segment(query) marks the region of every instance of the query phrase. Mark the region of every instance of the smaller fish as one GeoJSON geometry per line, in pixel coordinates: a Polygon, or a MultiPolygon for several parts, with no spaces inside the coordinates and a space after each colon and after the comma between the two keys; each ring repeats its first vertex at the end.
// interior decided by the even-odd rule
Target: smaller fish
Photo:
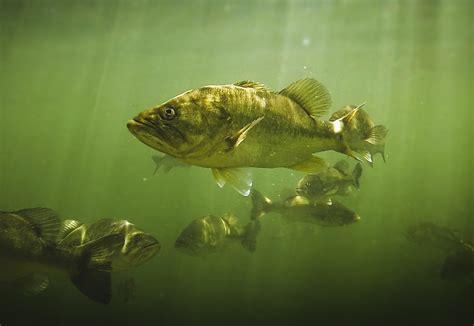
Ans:
{"type": "Polygon", "coordinates": [[[257,236],[260,231],[260,222],[257,220],[252,220],[243,228],[238,225],[237,218],[231,214],[227,214],[222,217],[212,215],[208,215],[195,219],[186,227],[183,230],[175,242],[175,247],[179,250],[187,254],[195,256],[201,255],[205,255],[216,252],[222,251],[229,243],[238,242],[246,249],[253,253],[256,249],[256,241],[257,236]]]}
{"type": "Polygon", "coordinates": [[[440,275],[442,279],[447,280],[453,280],[467,278],[474,281],[474,250],[466,250],[457,251],[451,254],[445,259],[441,269],[440,275]]]}
{"type": "Polygon", "coordinates": [[[446,227],[439,226],[430,222],[422,222],[415,225],[409,226],[404,233],[407,239],[416,243],[429,246],[448,251],[454,251],[472,248],[468,243],[464,241],[459,234],[455,231],[446,227]]]}
{"type": "Polygon", "coordinates": [[[328,203],[316,203],[312,202],[307,198],[299,195],[290,197],[281,202],[275,203],[254,189],[252,192],[252,206],[251,216],[254,220],[270,212],[276,212],[289,221],[309,223],[316,224],[322,226],[339,226],[351,224],[360,220],[360,216],[337,201],[333,200],[328,203]]]}
{"type": "Polygon", "coordinates": [[[329,121],[335,123],[348,114],[357,110],[353,117],[344,123],[345,139],[347,139],[348,147],[351,149],[349,155],[361,161],[361,159],[354,153],[356,152],[362,155],[362,157],[372,165],[375,154],[380,153],[385,163],[385,138],[389,130],[384,125],[376,125],[367,112],[361,109],[365,104],[358,105],[360,106],[350,105],[346,106],[336,112],[330,117],[329,121]]]}
{"type": "Polygon", "coordinates": [[[116,220],[103,218],[92,224],[88,225],[72,220],[66,220],[63,224],[60,233],[60,239],[58,243],[62,246],[73,247],[106,237],[113,234],[119,235],[122,240],[122,245],[120,249],[115,252],[111,265],[111,270],[115,271],[126,270],[141,265],[155,256],[159,251],[161,247],[157,239],[142,230],[133,224],[126,220],[116,220]]]}
{"type": "Polygon", "coordinates": [[[165,172],[163,173],[168,173],[171,169],[176,168],[188,168],[192,166],[188,164],[175,158],[169,155],[164,154],[162,155],[156,155],[152,156],[152,158],[156,165],[155,169],[154,174],[156,174],[160,168],[165,172]]]}
{"type": "Polygon", "coordinates": [[[352,172],[349,171],[349,167],[347,161],[341,160],[332,167],[330,167],[316,174],[308,174],[297,183],[296,193],[309,199],[312,201],[327,202],[331,196],[336,195],[346,196],[351,193],[353,187],[359,189],[359,182],[362,172],[362,167],[360,163],[356,164],[352,172]]]}

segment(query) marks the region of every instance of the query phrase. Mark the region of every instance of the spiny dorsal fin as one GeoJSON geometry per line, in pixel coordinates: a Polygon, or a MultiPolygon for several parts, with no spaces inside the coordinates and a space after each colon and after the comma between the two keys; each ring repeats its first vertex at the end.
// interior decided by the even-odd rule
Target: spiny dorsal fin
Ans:
{"type": "Polygon", "coordinates": [[[32,208],[30,209],[25,209],[14,212],[14,214],[22,217],[32,226],[39,236],[47,240],[52,242],[56,242],[57,236],[59,232],[61,225],[60,219],[55,211],[51,209],[45,208],[32,208]]]}
{"type": "Polygon", "coordinates": [[[272,91],[263,84],[258,82],[246,80],[238,82],[237,82],[232,85],[248,88],[252,88],[256,90],[270,92],[272,91]]]}
{"type": "Polygon", "coordinates": [[[60,242],[66,238],[69,234],[83,225],[84,224],[80,222],[75,220],[65,220],[61,225],[58,236],[58,242],[60,242]]]}
{"type": "Polygon", "coordinates": [[[325,114],[328,110],[331,104],[331,101],[329,93],[324,85],[312,78],[307,78],[294,82],[279,92],[280,94],[288,97],[297,103],[312,117],[319,117],[325,114]]]}

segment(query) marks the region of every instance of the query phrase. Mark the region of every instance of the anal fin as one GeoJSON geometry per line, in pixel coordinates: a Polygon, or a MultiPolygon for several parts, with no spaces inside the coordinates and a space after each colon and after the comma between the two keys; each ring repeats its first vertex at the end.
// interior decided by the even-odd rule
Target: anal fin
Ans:
{"type": "Polygon", "coordinates": [[[317,173],[328,168],[329,164],[324,160],[316,156],[313,156],[308,159],[302,162],[301,162],[287,168],[289,168],[298,171],[308,173],[317,173]]]}

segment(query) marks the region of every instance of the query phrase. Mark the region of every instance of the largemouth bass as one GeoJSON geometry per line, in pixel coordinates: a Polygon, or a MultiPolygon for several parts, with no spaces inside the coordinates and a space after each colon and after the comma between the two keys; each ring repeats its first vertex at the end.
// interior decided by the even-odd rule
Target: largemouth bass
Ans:
{"type": "Polygon", "coordinates": [[[54,211],[44,208],[33,208],[12,212],[0,212],[0,281],[16,288],[27,295],[35,295],[41,293],[48,287],[51,276],[67,276],[79,290],[94,301],[105,304],[109,303],[111,296],[111,277],[108,268],[110,264],[110,256],[117,250],[120,243],[120,236],[113,235],[73,248],[67,248],[57,245],[56,240],[60,227],[60,220],[54,211]]]}
{"type": "Polygon", "coordinates": [[[340,226],[352,224],[360,220],[360,216],[336,200],[332,200],[328,203],[316,203],[303,196],[292,196],[281,202],[274,202],[260,193],[256,189],[252,189],[252,203],[251,218],[255,219],[259,218],[268,213],[274,212],[280,215],[288,221],[293,222],[299,222],[319,225],[322,226],[340,226]]]}
{"type": "Polygon", "coordinates": [[[175,243],[175,247],[186,254],[200,256],[216,252],[223,251],[227,244],[239,242],[244,248],[253,253],[256,249],[257,236],[260,231],[260,223],[257,219],[253,219],[244,227],[239,226],[237,222],[237,218],[231,214],[227,214],[222,217],[212,215],[208,215],[194,220],[182,230],[175,243]]]}
{"type": "MultiPolygon", "coordinates": [[[[144,111],[128,122],[127,127],[140,141],[157,150],[174,157],[189,164],[212,169],[213,174],[219,186],[228,183],[243,195],[249,195],[252,183],[250,175],[238,169],[243,167],[274,168],[282,167],[314,174],[328,167],[325,161],[312,154],[318,152],[332,150],[357,158],[356,152],[360,147],[352,149],[349,143],[359,143],[359,139],[347,139],[347,136],[355,137],[361,134],[346,129],[360,107],[356,107],[333,121],[326,121],[321,118],[329,109],[331,102],[329,93],[323,85],[316,80],[307,78],[295,82],[277,93],[257,82],[245,81],[229,85],[211,85],[188,91],[171,99],[164,103],[144,111]]],[[[384,134],[371,135],[369,147],[383,140],[384,134]]]]}

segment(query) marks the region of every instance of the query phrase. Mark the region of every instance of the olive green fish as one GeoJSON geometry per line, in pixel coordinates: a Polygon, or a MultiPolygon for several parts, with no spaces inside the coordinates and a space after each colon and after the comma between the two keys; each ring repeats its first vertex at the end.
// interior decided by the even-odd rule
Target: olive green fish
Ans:
{"type": "Polygon", "coordinates": [[[461,250],[474,250],[473,245],[463,239],[461,235],[456,231],[447,227],[441,226],[431,222],[420,222],[420,223],[407,227],[405,233],[406,238],[411,241],[420,244],[444,250],[450,252],[461,250]]]}
{"type": "Polygon", "coordinates": [[[0,282],[9,284],[27,295],[35,295],[41,293],[48,287],[51,276],[68,277],[78,289],[92,300],[106,304],[111,300],[111,276],[107,270],[110,263],[110,254],[115,251],[120,240],[114,235],[73,248],[65,248],[57,245],[56,240],[60,227],[60,220],[55,212],[46,208],[34,208],[11,212],[0,212],[0,282]]]}
{"type": "MultiPolygon", "coordinates": [[[[385,138],[388,132],[385,126],[381,125],[376,125],[367,113],[361,108],[363,105],[358,106],[352,105],[348,105],[336,112],[330,117],[329,121],[336,123],[343,117],[359,108],[353,118],[346,122],[345,129],[345,137],[349,148],[356,152],[361,154],[364,159],[371,165],[373,165],[373,156],[379,152],[385,162],[385,138]]],[[[357,156],[356,159],[361,160],[357,156]]]]}
{"type": "Polygon", "coordinates": [[[292,196],[281,202],[276,203],[264,196],[254,188],[252,191],[252,203],[251,218],[256,219],[268,213],[273,212],[278,213],[288,221],[293,222],[300,222],[314,224],[322,226],[339,226],[351,224],[360,220],[360,217],[354,212],[346,207],[340,202],[333,200],[328,203],[316,203],[303,196],[292,196]]]}
{"type": "Polygon", "coordinates": [[[326,121],[321,118],[329,109],[331,102],[329,93],[323,85],[316,80],[308,78],[294,82],[279,92],[272,91],[262,84],[251,81],[244,81],[229,85],[211,85],[188,91],[165,102],[142,112],[128,122],[127,127],[140,141],[157,150],[174,157],[188,164],[212,169],[213,174],[220,187],[227,183],[244,195],[248,196],[253,182],[248,172],[239,170],[246,167],[271,168],[283,167],[308,173],[315,173],[327,167],[328,163],[312,154],[318,152],[332,150],[356,157],[354,151],[368,149],[383,141],[381,133],[371,135],[370,143],[366,142],[363,147],[351,148],[349,144],[357,144],[365,139],[348,139],[348,137],[358,137],[361,133],[353,132],[346,134],[345,126],[351,122],[360,107],[355,108],[334,121],[326,121]]]}
{"type": "Polygon", "coordinates": [[[358,162],[351,173],[349,170],[348,162],[341,160],[334,165],[334,166],[315,174],[308,174],[297,183],[296,193],[301,196],[303,196],[315,202],[329,202],[331,196],[338,195],[346,196],[351,193],[353,188],[359,188],[359,182],[362,172],[362,165],[358,162]]]}
{"type": "Polygon", "coordinates": [[[238,242],[246,249],[252,252],[256,250],[256,239],[260,229],[260,222],[257,220],[252,220],[244,227],[238,226],[237,218],[231,214],[227,214],[222,217],[212,215],[208,215],[194,220],[182,230],[175,243],[175,247],[182,252],[192,255],[197,255],[201,256],[216,252],[222,251],[230,243],[238,242]]]}

